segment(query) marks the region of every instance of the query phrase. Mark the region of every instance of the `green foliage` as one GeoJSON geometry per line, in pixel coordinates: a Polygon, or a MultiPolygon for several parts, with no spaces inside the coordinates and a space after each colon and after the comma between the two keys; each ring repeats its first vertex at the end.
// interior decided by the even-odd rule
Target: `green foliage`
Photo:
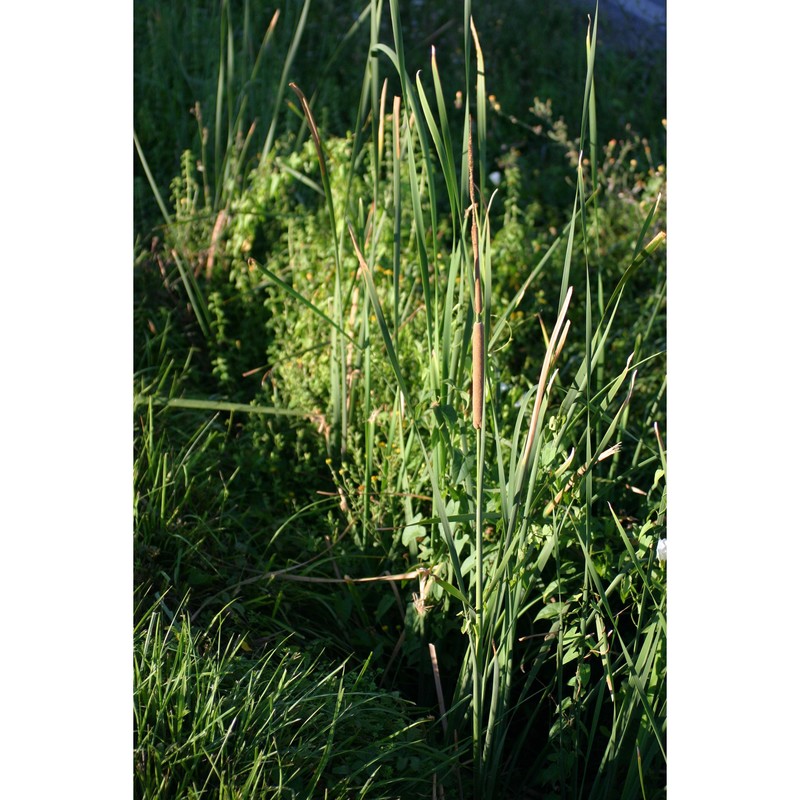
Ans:
{"type": "MultiPolygon", "coordinates": [[[[296,100],[257,155],[236,131],[246,131],[255,51],[233,47],[233,71],[219,40],[247,41],[232,3],[202,25],[217,30],[217,119],[226,137],[213,166],[208,141],[183,137],[161,229],[147,251],[138,243],[135,270],[135,576],[140,609],[169,593],[187,596],[184,621],[154,635],[157,614],[138,614],[137,665],[137,702],[162,714],[145,716],[139,732],[174,744],[136,751],[144,793],[174,776],[176,791],[277,792],[274,774],[297,796],[408,796],[431,791],[430,776],[460,783],[465,797],[513,797],[522,781],[542,797],[660,797],[664,787],[666,584],[656,545],[666,535],[665,376],[665,181],[662,111],[646,115],[648,137],[600,112],[618,58],[574,32],[571,11],[543,9],[536,33],[552,66],[535,61],[536,82],[513,85],[515,32],[476,16],[477,36],[426,1],[408,21],[395,1],[369,4],[348,20],[348,41],[363,43],[364,81],[354,79],[352,47],[331,62],[297,55],[296,100]],[[327,721],[278,747],[251,735],[241,748],[228,719],[267,725],[261,703],[279,703],[283,685],[273,677],[297,669],[305,718],[327,721]],[[152,683],[156,662],[231,688],[204,720],[172,730],[166,708],[195,702],[162,695],[152,683]],[[411,718],[375,689],[379,684],[446,714],[426,735],[438,739],[439,762],[407,725],[411,718]],[[367,664],[355,680],[289,649],[246,655],[233,636],[253,651],[281,637],[367,664]],[[390,709],[402,722],[376,717],[378,750],[363,746],[345,711],[365,690],[375,708],[390,709]],[[483,375],[473,371],[473,328],[484,325],[483,375]],[[255,700],[237,690],[245,676],[269,688],[255,700]],[[444,24],[435,55],[419,43],[444,24]],[[576,63],[556,70],[558,42],[576,63]],[[478,380],[484,401],[473,411],[470,391],[478,380]],[[615,133],[600,140],[598,118],[615,133]],[[477,293],[473,242],[479,253],[477,293]]],[[[272,43],[290,64],[293,41],[319,41],[320,17],[299,15],[272,43]]],[[[497,18],[510,18],[520,4],[507,0],[497,18]]],[[[273,92],[269,120],[280,117],[273,92]]]]}
{"type": "Polygon", "coordinates": [[[182,606],[172,612],[163,600],[136,628],[134,647],[134,774],[135,797],[278,797],[385,798],[429,796],[434,773],[446,780],[449,760],[424,740],[428,721],[412,719],[410,704],[395,694],[379,690],[367,663],[358,670],[325,662],[321,655],[313,659],[286,641],[255,650],[244,638],[228,639],[222,617],[217,617],[207,630],[195,630],[182,606]]]}

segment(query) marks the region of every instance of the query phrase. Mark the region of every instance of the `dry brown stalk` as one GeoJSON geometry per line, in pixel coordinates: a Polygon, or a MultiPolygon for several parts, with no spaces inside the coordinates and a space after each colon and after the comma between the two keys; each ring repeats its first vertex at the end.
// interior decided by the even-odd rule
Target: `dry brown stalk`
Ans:
{"type": "Polygon", "coordinates": [[[316,148],[321,170],[324,175],[327,175],[320,136],[311,110],[303,91],[293,82],[288,85],[295,93],[300,101],[303,112],[308,122],[312,138],[316,148]]]}
{"type": "Polygon", "coordinates": [[[570,326],[570,322],[565,320],[572,293],[572,287],[569,287],[560,312],[553,330],[543,362],[536,394],[531,421],[521,463],[527,468],[529,461],[538,425],[538,421],[548,381],[549,374],[566,340],[566,336],[570,326]]]}
{"type": "Polygon", "coordinates": [[[219,239],[229,219],[226,209],[221,209],[218,214],[212,232],[210,245],[207,257],[205,274],[207,279],[210,279],[213,270],[219,239]]]}

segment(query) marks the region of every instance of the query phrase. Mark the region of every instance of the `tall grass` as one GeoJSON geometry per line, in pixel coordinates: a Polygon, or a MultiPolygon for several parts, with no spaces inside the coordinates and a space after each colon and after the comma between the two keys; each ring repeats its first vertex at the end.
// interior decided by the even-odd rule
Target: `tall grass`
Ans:
{"type": "MultiPolygon", "coordinates": [[[[434,113],[419,74],[414,85],[405,71],[398,2],[389,0],[395,47],[376,45],[397,72],[402,89],[403,145],[408,161],[408,190],[416,239],[429,365],[418,386],[410,385],[404,374],[399,341],[397,271],[393,283],[393,313],[386,315],[375,278],[375,260],[367,260],[370,230],[350,225],[350,233],[374,319],[397,382],[394,405],[422,459],[433,498],[433,526],[446,544],[446,578],[432,570],[431,576],[459,602],[467,648],[453,698],[451,731],[463,730],[462,719],[471,718],[473,794],[478,797],[496,796],[503,773],[519,754],[511,744],[515,721],[534,702],[533,681],[545,655],[540,648],[533,673],[514,696],[516,667],[521,658],[517,631],[522,619],[536,607],[537,585],[566,540],[578,544],[583,554],[583,579],[579,594],[569,603],[562,592],[556,564],[556,616],[545,604],[537,615],[555,619],[548,636],[554,643],[555,672],[552,679],[560,713],[575,727],[572,747],[563,747],[563,724],[556,724],[558,786],[599,796],[611,786],[620,762],[619,740],[629,740],[623,756],[628,766],[634,763],[632,745],[638,731],[649,741],[648,754],[665,757],[662,723],[656,718],[664,697],[660,687],[643,688],[654,674],[657,641],[664,639],[663,597],[643,641],[640,630],[626,643],[607,598],[621,574],[605,584],[593,560],[594,515],[610,513],[597,510],[592,478],[600,463],[620,450],[614,439],[635,387],[637,365],[629,360],[622,372],[600,384],[596,376],[626,283],[659,245],[663,234],[642,247],[653,211],[643,226],[632,262],[605,303],[598,273],[599,322],[594,321],[591,219],[597,212],[589,197],[582,158],[576,176],[575,209],[568,225],[559,314],[550,331],[538,381],[522,400],[510,443],[497,423],[499,409],[493,380],[491,338],[493,327],[490,199],[485,196],[486,102],[483,55],[472,18],[468,19],[478,66],[474,100],[477,157],[473,161],[472,106],[466,102],[461,139],[466,141],[466,175],[457,173],[435,56],[430,57],[438,117],[434,113]],[[583,358],[570,382],[559,382],[556,363],[568,337],[574,241],[577,230],[584,269],[583,358]],[[437,243],[424,233],[441,229],[435,189],[441,174],[447,187],[453,239],[448,270],[439,276],[437,243]],[[472,479],[456,517],[446,506],[459,441],[474,451],[472,479]],[[457,390],[471,379],[473,432],[456,418],[445,416],[432,431],[422,420],[426,403],[452,409],[458,405],[457,390]],[[594,651],[587,639],[592,623],[605,640],[605,631],[616,632],[621,652],[615,665],[607,651],[594,651]],[[594,757],[604,699],[610,700],[613,732],[599,765],[594,757]],[[570,489],[579,488],[567,504],[553,504],[563,494],[558,481],[569,469],[576,450],[583,453],[583,464],[571,474],[570,489]],[[544,471],[542,461],[546,445],[557,450],[568,440],[576,444],[559,468],[544,471]],[[595,655],[604,659],[604,674],[586,686],[585,660],[595,655]],[[622,667],[632,687],[618,707],[612,680],[622,667]],[[535,524],[550,500],[553,521],[545,535],[535,524]],[[493,519],[498,541],[485,542],[485,520],[493,519]],[[458,548],[456,527],[467,533],[468,548],[458,548]],[[564,396],[557,410],[548,413],[558,388],[564,396]],[[422,194],[428,192],[429,227],[424,218],[422,194]],[[579,637],[569,636],[568,621],[576,623],[579,637]],[[464,355],[473,347],[472,375],[464,355]],[[581,665],[573,676],[567,664],[578,659],[581,665]],[[570,698],[564,689],[570,684],[576,686],[570,698]]],[[[587,69],[581,137],[588,147],[591,176],[596,177],[596,118],[593,74],[597,21],[587,34],[587,69]]],[[[326,167],[315,123],[304,105],[325,177],[326,167]]],[[[374,218],[381,214],[382,197],[375,193],[371,206],[374,218]]],[[[633,787],[628,769],[626,791],[639,792],[638,783],[633,787]]],[[[627,547],[632,549],[626,533],[613,517],[627,547]]],[[[343,296],[334,303],[340,309],[351,299],[343,296]]]]}
{"type": "MultiPolygon", "coordinates": [[[[279,163],[269,136],[242,195],[291,179],[321,203],[288,233],[289,259],[272,250],[226,250],[232,282],[265,295],[269,309],[293,307],[295,337],[308,337],[318,355],[308,365],[316,390],[295,381],[284,395],[274,388],[272,403],[238,404],[216,398],[167,398],[165,408],[273,416],[292,414],[313,421],[324,438],[335,506],[327,552],[295,578],[340,586],[365,631],[401,613],[382,678],[408,687],[410,670],[435,687],[441,718],[443,764],[457,763],[456,790],[464,797],[514,797],[523,783],[547,797],[663,797],[665,762],[665,582],[655,549],[664,528],[666,457],[658,426],[665,385],[653,331],[663,303],[658,199],[640,211],[630,250],[616,250],[619,261],[609,266],[605,188],[595,86],[598,10],[587,29],[580,133],[570,178],[575,194],[548,247],[508,281],[508,266],[497,258],[495,228],[504,188],[489,195],[490,131],[489,74],[470,0],[464,2],[464,77],[460,103],[450,103],[434,47],[425,70],[409,73],[399,2],[372,0],[357,19],[369,28],[369,47],[351,135],[344,143],[327,137],[303,85],[291,83],[302,124],[292,145],[301,156],[295,167],[279,163]],[[538,362],[532,374],[512,374],[508,340],[519,330],[540,333],[524,347],[538,362]],[[546,290],[535,324],[523,329],[519,316],[531,293],[546,290]],[[372,586],[393,586],[370,608],[356,572],[372,586]],[[404,607],[395,584],[410,580],[418,591],[404,607]],[[644,498],[645,522],[628,516],[637,496],[644,498]],[[630,295],[644,284],[652,296],[645,303],[630,295]]],[[[255,759],[258,780],[283,780],[284,765],[267,766],[271,752],[230,755],[222,716],[188,737],[193,742],[216,730],[215,750],[228,765],[255,759]]],[[[312,794],[331,758],[352,746],[334,721],[311,749],[322,765],[302,788],[312,794]]],[[[207,339],[216,329],[192,270],[182,267],[177,245],[173,252],[197,325],[207,339]]],[[[169,486],[151,433],[146,474],[164,499],[169,486]]],[[[218,119],[233,90],[225,47],[220,48],[218,119]]],[[[165,393],[163,381],[141,393],[152,431],[153,402],[144,395],[165,393]]],[[[247,581],[286,581],[285,573],[264,570],[247,581]]],[[[223,192],[213,202],[235,217],[238,205],[223,192]]],[[[340,682],[332,714],[335,721],[349,694],[340,682]]],[[[253,774],[236,765],[236,786],[253,774]]],[[[370,782],[351,790],[378,797],[370,782]]],[[[279,196],[272,187],[261,202],[266,207],[279,196]]],[[[140,733],[150,735],[153,723],[144,716],[140,733]]],[[[237,694],[231,708],[252,706],[237,694]]],[[[246,581],[236,581],[228,592],[235,597],[246,581]]],[[[155,687],[142,685],[142,704],[155,687]]],[[[439,763],[434,786],[446,778],[439,763]]]]}

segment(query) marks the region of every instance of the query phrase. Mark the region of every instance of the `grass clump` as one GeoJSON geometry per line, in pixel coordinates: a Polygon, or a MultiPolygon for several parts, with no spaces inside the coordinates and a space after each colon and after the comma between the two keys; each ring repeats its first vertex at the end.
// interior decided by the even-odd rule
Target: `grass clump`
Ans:
{"type": "Polygon", "coordinates": [[[220,616],[205,630],[194,630],[184,607],[171,611],[163,606],[144,615],[135,632],[134,767],[136,797],[311,797],[352,798],[428,797],[430,790],[429,774],[447,774],[447,758],[426,743],[421,721],[411,721],[407,703],[394,694],[378,690],[367,663],[356,669],[326,662],[321,655],[314,659],[283,642],[274,642],[255,653],[243,638],[226,639],[220,616]],[[167,624],[164,612],[172,617],[167,624]]]}

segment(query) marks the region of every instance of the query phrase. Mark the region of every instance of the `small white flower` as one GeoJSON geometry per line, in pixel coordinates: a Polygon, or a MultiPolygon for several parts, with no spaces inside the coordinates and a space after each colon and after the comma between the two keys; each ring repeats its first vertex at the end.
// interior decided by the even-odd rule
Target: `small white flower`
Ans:
{"type": "Polygon", "coordinates": [[[657,557],[660,562],[665,562],[667,558],[667,540],[664,538],[658,540],[657,547],[657,557]]]}
{"type": "Polygon", "coordinates": [[[493,171],[488,176],[493,185],[499,186],[502,177],[500,171],[493,171]]]}

